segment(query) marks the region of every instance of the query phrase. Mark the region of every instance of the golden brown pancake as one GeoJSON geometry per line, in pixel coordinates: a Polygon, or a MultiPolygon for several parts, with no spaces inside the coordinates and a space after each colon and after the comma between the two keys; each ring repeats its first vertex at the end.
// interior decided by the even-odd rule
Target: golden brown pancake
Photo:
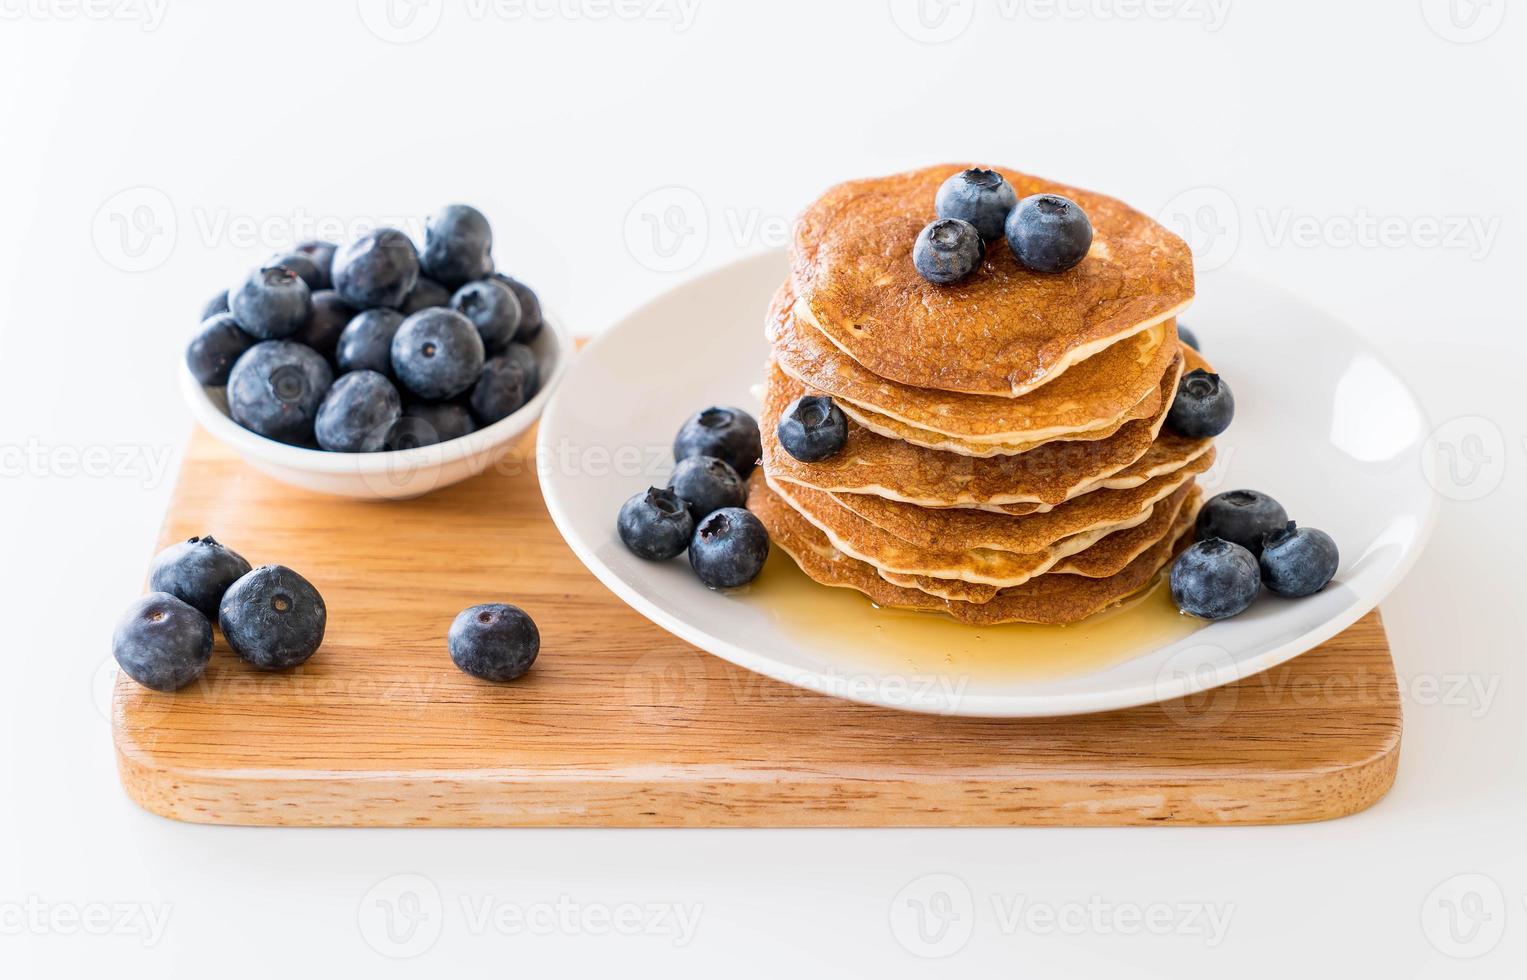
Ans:
{"type": "Polygon", "coordinates": [[[1184,364],[1180,358],[1159,381],[1163,400],[1156,416],[1127,423],[1109,438],[1095,441],[1055,441],[1020,455],[981,458],[931,450],[880,435],[849,419],[847,443],[839,453],[820,462],[804,463],[787,454],[779,444],[775,430],[784,408],[809,390],[783,373],[772,360],[766,371],[762,427],[764,467],[772,480],[795,483],[819,490],[874,494],[925,506],[969,506],[1034,502],[1055,505],[1125,468],[1147,455],[1163,422],[1184,364]]]}
{"type": "Polygon", "coordinates": [[[942,392],[899,384],[876,376],[843,353],[822,334],[794,318],[795,295],[788,282],[776,294],[766,319],[766,335],[781,370],[807,385],[834,397],[845,411],[876,432],[927,446],[978,455],[1020,451],[1057,438],[1105,438],[1126,421],[1155,412],[1160,379],[1176,353],[1175,320],[1141,331],[1073,367],[1059,379],[1019,398],[942,392]]]}
{"type": "Polygon", "coordinates": [[[1112,198],[999,167],[1020,198],[1045,191],[1067,196],[1086,212],[1095,232],[1090,253],[1079,265],[1062,274],[1033,274],[1019,265],[1003,241],[989,243],[982,267],[961,282],[940,286],[923,279],[913,266],[912,246],[921,229],[935,218],[935,194],[945,179],[971,165],[947,164],[886,177],[853,181],[835,186],[805,210],[795,225],[791,259],[798,314],[874,375],[917,388],[1014,397],[1063,376],[1067,369],[1128,336],[1176,317],[1194,295],[1192,258],[1187,245],[1158,222],[1112,198]]]}
{"type": "Polygon", "coordinates": [[[1006,622],[1075,623],[1147,587],[1180,547],[1191,539],[1192,517],[1181,513],[1173,531],[1138,556],[1117,574],[1104,579],[1062,574],[1045,574],[1017,587],[1003,591],[988,602],[978,604],[941,599],[918,590],[898,587],[882,578],[872,566],[836,551],[820,531],[760,482],[753,485],[747,505],[763,522],[774,544],[791,556],[808,576],[823,585],[856,589],[881,606],[941,612],[972,625],[993,625],[1006,622]]]}
{"type": "MultiPolygon", "coordinates": [[[[1074,500],[1096,492],[1131,489],[1147,481],[1189,465],[1196,460],[1209,456],[1205,470],[1213,463],[1213,440],[1208,438],[1190,438],[1163,428],[1145,455],[1125,469],[1082,489],[1070,499],[1074,500]]],[[[975,509],[1020,516],[1048,511],[1062,504],[1024,503],[1001,505],[984,505],[975,509]]]]}

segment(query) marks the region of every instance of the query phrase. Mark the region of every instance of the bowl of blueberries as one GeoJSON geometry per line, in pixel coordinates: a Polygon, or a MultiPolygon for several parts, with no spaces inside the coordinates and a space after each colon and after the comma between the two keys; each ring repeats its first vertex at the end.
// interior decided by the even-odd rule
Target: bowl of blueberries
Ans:
{"type": "Polygon", "coordinates": [[[199,331],[186,350],[181,388],[197,422],[256,468],[284,482],[321,493],[363,499],[410,499],[478,474],[504,457],[537,418],[576,349],[570,335],[527,285],[495,269],[490,222],[474,207],[453,203],[427,218],[422,248],[396,228],[379,228],[342,245],[312,240],[273,258],[206,303],[199,331]]]}

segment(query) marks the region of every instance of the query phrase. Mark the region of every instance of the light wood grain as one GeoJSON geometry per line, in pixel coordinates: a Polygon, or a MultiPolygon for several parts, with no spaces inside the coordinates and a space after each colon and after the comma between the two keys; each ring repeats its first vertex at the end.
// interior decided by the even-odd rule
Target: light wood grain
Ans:
{"type": "Polygon", "coordinates": [[[1079,718],[1005,721],[920,716],[833,700],[759,677],[692,648],[647,622],[606,591],[568,550],[548,516],[524,454],[513,454],[486,475],[410,503],[359,503],[312,495],[263,478],[202,432],[191,440],[160,543],[211,532],[257,563],[287,563],[311,579],[329,603],[329,631],[320,654],[297,671],[264,675],[236,661],[220,638],[204,680],[174,696],[155,693],[118,678],[112,723],[121,777],[129,795],[152,813],[202,823],[317,826],[931,826],[1283,823],[1340,817],[1371,805],[1392,785],[1402,724],[1392,663],[1377,613],[1322,647],[1272,671],[1187,701],[1079,718]],[[543,636],[542,656],[529,676],[512,685],[489,685],[457,672],[445,652],[444,635],[457,610],[489,599],[515,601],[535,616],[543,636]]]}

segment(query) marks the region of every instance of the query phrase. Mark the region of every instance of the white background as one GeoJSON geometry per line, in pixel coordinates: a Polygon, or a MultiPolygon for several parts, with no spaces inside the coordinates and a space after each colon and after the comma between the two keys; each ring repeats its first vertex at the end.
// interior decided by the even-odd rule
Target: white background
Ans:
{"type": "MultiPolygon", "coordinates": [[[[1516,976],[1527,962],[1526,653],[1527,436],[1523,121],[1527,114],[1527,10],[1468,0],[1053,0],[900,3],[544,0],[430,3],[388,14],[383,3],[0,0],[0,421],[4,669],[0,682],[0,974],[224,977],[471,972],[475,975],[868,975],[1253,976],[1516,976]],[[961,157],[997,161],[1116,194],[1187,232],[1202,260],[1201,292],[1226,263],[1280,282],[1352,322],[1410,381],[1466,461],[1423,561],[1383,606],[1406,696],[1404,754],[1395,790],[1369,812],[1320,826],[1225,830],[764,832],[265,831],[184,826],[140,813],[118,789],[103,704],[110,626],[138,592],[189,423],[173,378],[201,302],[250,264],[327,223],[394,221],[457,199],[475,202],[495,220],[499,266],[530,281],[579,332],[594,332],[690,273],[781,242],[790,216],[830,182],[961,157]],[[483,907],[534,910],[559,901],[583,915],[632,903],[699,914],[692,935],[655,921],[643,935],[591,935],[578,918],[532,931],[473,926],[483,907]],[[1016,900],[1060,913],[1090,902],[1121,917],[1169,906],[1169,933],[1129,935],[1077,920],[1047,933],[1002,917],[1016,900]],[[377,930],[377,903],[413,893],[430,916],[401,946],[377,930]],[[947,913],[941,940],[920,948],[913,901],[947,913]],[[1230,917],[1223,937],[1204,935],[1191,912],[1230,917]],[[122,923],[74,923],[101,906],[122,907],[122,923]],[[102,451],[121,468],[82,472],[102,451]]],[[[1294,387],[1316,350],[1290,350],[1272,370],[1294,387]]],[[[1191,323],[1212,350],[1215,323],[1191,323]]]]}

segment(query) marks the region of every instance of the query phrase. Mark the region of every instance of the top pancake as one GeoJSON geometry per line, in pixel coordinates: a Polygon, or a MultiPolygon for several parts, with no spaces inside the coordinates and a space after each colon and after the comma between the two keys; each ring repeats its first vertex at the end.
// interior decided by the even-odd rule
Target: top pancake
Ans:
{"type": "Polygon", "coordinates": [[[796,312],[871,373],[905,385],[973,394],[1015,397],[1062,376],[1069,366],[1094,356],[1110,344],[1176,316],[1193,298],[1193,266],[1188,246],[1159,223],[1112,198],[999,167],[1020,198],[1046,191],[1073,199],[1087,214],[1095,232],[1089,255],[1075,268],[1059,274],[1033,274],[1019,265],[1003,241],[989,242],[982,267],[961,282],[940,286],[927,281],[915,270],[911,255],[916,236],[935,216],[934,196],[945,179],[971,165],[947,164],[896,175],[839,184],[809,206],[796,223],[792,256],[792,281],[801,300],[796,312]]]}
{"type": "MultiPolygon", "coordinates": [[[[775,295],[766,322],[766,335],[777,362],[787,374],[833,397],[860,422],[894,437],[908,437],[907,431],[884,431],[874,422],[879,416],[915,430],[951,437],[975,447],[970,455],[984,455],[980,447],[1023,452],[1045,441],[1101,431],[1095,438],[1104,438],[1129,418],[1152,414],[1157,406],[1148,404],[1178,347],[1173,321],[1137,333],[1073,367],[1060,378],[1020,397],[1006,397],[945,392],[905,385],[876,376],[841,351],[821,333],[793,316],[797,297],[788,281],[775,295]]],[[[931,439],[925,441],[913,435],[910,440],[936,448],[951,448],[931,439]]]]}

